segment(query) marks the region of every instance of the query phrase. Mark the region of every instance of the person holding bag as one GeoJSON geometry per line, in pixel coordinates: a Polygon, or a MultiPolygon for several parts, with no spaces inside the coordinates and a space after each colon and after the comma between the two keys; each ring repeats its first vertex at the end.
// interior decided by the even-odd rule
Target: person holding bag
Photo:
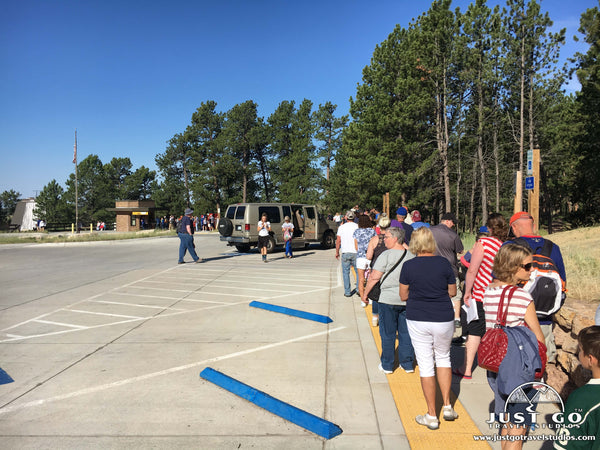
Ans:
{"type": "Polygon", "coordinates": [[[292,250],[292,241],[294,230],[294,225],[291,223],[289,215],[284,217],[284,222],[282,225],[282,230],[285,243],[285,256],[290,259],[293,257],[292,250]]]}
{"type": "MultiPolygon", "coordinates": [[[[374,267],[377,258],[387,249],[384,242],[385,231],[389,228],[391,222],[386,213],[381,213],[377,222],[376,235],[372,237],[369,243],[366,254],[366,258],[371,261],[370,267],[374,267]]],[[[370,296],[363,304],[364,306],[367,301],[372,304],[372,324],[374,327],[378,326],[379,320],[379,308],[378,301],[379,295],[377,295],[376,300],[372,301],[370,296]]],[[[372,288],[370,294],[374,293],[372,288]]]]}
{"type": "MultiPolygon", "coordinates": [[[[370,216],[363,214],[359,215],[358,228],[354,231],[353,235],[355,247],[357,254],[356,264],[357,264],[359,296],[362,298],[365,284],[365,272],[369,267],[370,261],[366,256],[368,246],[372,237],[377,236],[371,220],[370,216]]],[[[369,304],[363,302],[361,306],[365,307],[369,304]]]]}
{"type": "MultiPolygon", "coordinates": [[[[511,423],[501,429],[501,435],[519,436],[524,435],[531,424],[530,414],[522,409],[530,406],[526,403],[520,404],[512,403],[504,410],[506,400],[513,389],[524,383],[535,381],[535,365],[540,365],[545,358],[545,347],[538,344],[544,342],[544,336],[537,317],[533,300],[529,293],[522,288],[516,287],[518,283],[529,279],[533,260],[531,251],[527,248],[514,244],[504,244],[494,258],[493,271],[494,278],[485,291],[483,300],[486,325],[486,333],[495,328],[499,317],[505,324],[509,347],[497,373],[488,370],[487,375],[489,385],[494,393],[495,401],[494,411],[498,419],[500,413],[508,412],[512,418],[516,412],[524,413],[525,423],[518,425],[511,423]],[[516,339],[521,339],[520,351],[511,351],[511,347],[516,339]],[[527,373],[527,379],[523,379],[526,367],[531,369],[527,373]],[[544,353],[540,356],[538,348],[544,353]]],[[[502,440],[502,449],[522,448],[523,440],[512,441],[502,440]]],[[[486,357],[482,342],[479,353],[482,359],[486,357]]],[[[531,389],[531,395],[536,391],[531,389]]]]}
{"type": "Polygon", "coordinates": [[[369,293],[380,280],[381,292],[379,298],[379,328],[382,346],[381,362],[379,366],[380,370],[387,374],[391,374],[394,370],[395,350],[396,339],[398,339],[398,359],[400,366],[408,373],[414,373],[414,352],[408,332],[406,321],[406,302],[400,299],[399,290],[399,276],[404,263],[415,256],[403,247],[404,231],[396,227],[389,227],[384,234],[384,241],[387,249],[378,258],[372,269],[362,297],[362,302],[367,302],[369,293]]]}

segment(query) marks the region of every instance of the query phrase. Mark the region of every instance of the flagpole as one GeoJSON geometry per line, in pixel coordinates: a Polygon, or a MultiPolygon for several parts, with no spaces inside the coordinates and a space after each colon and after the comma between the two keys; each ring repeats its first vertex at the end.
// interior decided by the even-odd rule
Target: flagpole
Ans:
{"type": "Polygon", "coordinates": [[[78,209],[78,180],[77,147],[77,131],[75,129],[74,155],[73,162],[75,165],[75,199],[76,219],[75,224],[76,232],[79,233],[78,209]]]}

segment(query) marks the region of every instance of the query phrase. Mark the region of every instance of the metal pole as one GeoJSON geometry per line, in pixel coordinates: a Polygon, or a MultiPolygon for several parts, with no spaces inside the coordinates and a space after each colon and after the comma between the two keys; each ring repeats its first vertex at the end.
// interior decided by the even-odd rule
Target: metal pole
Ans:
{"type": "Polygon", "coordinates": [[[79,232],[78,211],[78,173],[77,150],[77,132],[75,129],[75,136],[74,153],[75,175],[75,202],[76,216],[75,227],[77,231],[78,234],[79,232]]]}

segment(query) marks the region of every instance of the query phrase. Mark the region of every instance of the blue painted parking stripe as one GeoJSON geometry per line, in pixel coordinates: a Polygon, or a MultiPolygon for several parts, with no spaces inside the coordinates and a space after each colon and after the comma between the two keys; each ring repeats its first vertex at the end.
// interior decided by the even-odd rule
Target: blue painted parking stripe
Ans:
{"type": "Polygon", "coordinates": [[[330,323],[334,321],[331,318],[327,316],[311,313],[304,311],[289,308],[257,301],[252,301],[248,306],[259,308],[293,316],[305,319],[323,323],[330,323]]]}
{"type": "Polygon", "coordinates": [[[211,368],[207,367],[200,374],[201,377],[229,391],[238,396],[243,398],[268,411],[305,429],[321,436],[327,439],[330,439],[342,433],[342,429],[337,425],[284,402],[211,368]]]}
{"type": "Polygon", "coordinates": [[[10,383],[14,381],[4,370],[0,368],[0,385],[2,384],[6,384],[10,383]]]}

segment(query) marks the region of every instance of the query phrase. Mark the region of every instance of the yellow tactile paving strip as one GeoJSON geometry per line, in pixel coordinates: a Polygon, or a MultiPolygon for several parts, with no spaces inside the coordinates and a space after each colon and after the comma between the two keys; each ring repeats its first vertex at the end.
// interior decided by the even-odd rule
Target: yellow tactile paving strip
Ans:
{"type": "MultiPolygon", "coordinates": [[[[413,374],[407,374],[401,369],[396,369],[393,374],[386,375],[411,449],[442,449],[446,450],[472,448],[490,448],[489,444],[479,441],[474,441],[473,436],[482,434],[460,402],[456,398],[452,392],[451,397],[455,409],[460,416],[457,420],[450,422],[440,419],[440,428],[436,430],[430,430],[423,426],[416,423],[415,416],[426,413],[426,405],[420,382],[418,366],[413,374]]],[[[381,342],[378,327],[370,327],[379,352],[381,352],[381,342]]],[[[370,325],[371,323],[371,306],[364,309],[370,325]]],[[[437,411],[441,412],[441,396],[438,389],[437,402],[437,411]]]]}

